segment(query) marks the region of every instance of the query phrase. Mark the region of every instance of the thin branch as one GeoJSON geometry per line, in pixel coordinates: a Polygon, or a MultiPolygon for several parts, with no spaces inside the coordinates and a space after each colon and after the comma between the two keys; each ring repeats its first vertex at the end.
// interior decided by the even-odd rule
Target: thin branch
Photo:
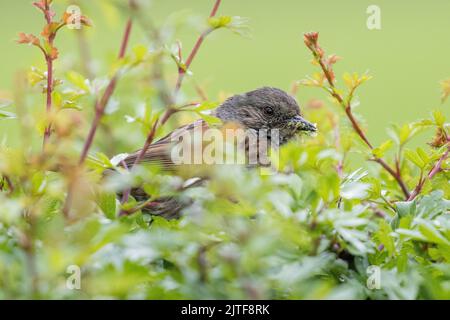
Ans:
{"type": "MultiPolygon", "coordinates": [[[[100,123],[102,117],[104,113],[106,107],[116,87],[118,79],[118,72],[112,78],[104,92],[103,97],[99,100],[97,99],[95,103],[95,115],[79,159],[79,165],[81,166],[84,162],[87,157],[90,148],[94,140],[95,134],[100,123]]],[[[127,23],[124,34],[122,40],[118,58],[121,59],[124,57],[129,40],[132,28],[132,19],[130,18],[127,23]]],[[[63,209],[63,212],[66,218],[69,218],[70,213],[70,209],[72,206],[74,187],[74,182],[70,180],[69,184],[66,198],[63,209]]]]}
{"type": "Polygon", "coordinates": [[[370,159],[380,164],[397,182],[400,187],[406,198],[409,198],[410,194],[408,189],[400,174],[393,170],[383,159],[379,158],[373,158],[375,159],[370,159]]]}
{"type": "MultiPolygon", "coordinates": [[[[334,74],[331,65],[333,63],[327,63],[323,60],[324,52],[318,43],[318,33],[314,32],[310,33],[306,33],[304,38],[305,44],[311,51],[316,61],[318,62],[329,85],[327,90],[339,103],[344,109],[347,117],[350,121],[354,130],[357,134],[369,148],[371,150],[375,149],[370,142],[352,113],[351,102],[354,92],[357,86],[353,87],[350,92],[347,100],[345,100],[335,87],[334,80],[334,74]]],[[[370,159],[380,164],[397,182],[405,196],[407,200],[410,196],[408,189],[401,176],[401,172],[397,172],[388,165],[385,160],[377,157],[370,159]]]]}
{"type": "Polygon", "coordinates": [[[215,16],[218,10],[221,3],[221,0],[216,0],[215,4],[209,16],[211,18],[215,16]]]}
{"type": "MultiPolygon", "coordinates": [[[[124,167],[129,170],[133,168],[141,161],[154,139],[156,132],[157,126],[158,128],[159,119],[156,119],[155,123],[153,124],[151,129],[146,139],[144,146],[140,151],[138,154],[130,169],[126,165],[125,163],[124,167]]],[[[123,194],[121,201],[121,205],[127,202],[129,198],[131,192],[131,188],[127,188],[123,194]]],[[[123,210],[121,210],[119,214],[119,216],[124,216],[122,215],[131,214],[127,211],[123,210]]]]}
{"type": "MultiPolygon", "coordinates": [[[[103,117],[105,109],[111,97],[115,90],[119,76],[117,72],[112,78],[107,86],[101,99],[96,101],[95,106],[95,115],[92,123],[79,160],[79,164],[85,163],[84,162],[92,145],[98,127],[102,117],[103,117]]],[[[118,58],[121,59],[125,56],[126,49],[128,45],[129,40],[132,28],[132,19],[130,18],[127,23],[121,44],[119,53],[118,58]]]]}
{"type": "Polygon", "coordinates": [[[212,32],[213,29],[209,28],[202,33],[197,40],[192,50],[185,63],[185,64],[184,68],[179,68],[178,77],[175,88],[175,93],[177,94],[181,88],[185,75],[191,64],[203,42],[207,35],[212,32]]]}
{"type": "MultiPolygon", "coordinates": [[[[183,68],[179,68],[178,73],[178,77],[175,88],[175,95],[178,93],[181,88],[182,83],[184,79],[185,75],[196,55],[207,35],[211,33],[214,30],[211,28],[209,28],[203,32],[202,33],[197,40],[187,59],[186,58],[185,67],[183,68]]],[[[216,0],[216,1],[212,10],[209,16],[211,18],[215,16],[218,10],[221,3],[221,0],[216,0]]]]}
{"type": "Polygon", "coordinates": [[[144,146],[139,153],[134,162],[132,166],[133,167],[139,163],[142,159],[150,146],[154,139],[159,122],[158,118],[153,125],[146,139],[144,146]]]}
{"type": "MultiPolygon", "coordinates": [[[[54,57],[42,49],[44,53],[46,61],[47,69],[47,77],[46,100],[46,110],[47,116],[50,114],[52,106],[53,79],[53,63],[54,57]]],[[[52,16],[50,10],[50,4],[46,0],[45,5],[44,15],[48,25],[52,24],[52,16]]],[[[51,134],[51,122],[46,127],[44,133],[43,142],[43,146],[44,150],[51,134]]],[[[54,30],[48,37],[48,43],[50,48],[53,48],[54,39],[58,30],[54,30]]]]}

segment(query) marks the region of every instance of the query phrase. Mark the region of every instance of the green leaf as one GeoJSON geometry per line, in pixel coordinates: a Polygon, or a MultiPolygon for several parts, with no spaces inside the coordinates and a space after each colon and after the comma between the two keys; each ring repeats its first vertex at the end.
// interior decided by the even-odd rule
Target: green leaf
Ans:
{"type": "Polygon", "coordinates": [[[216,29],[220,28],[225,27],[232,22],[232,17],[230,16],[221,16],[219,17],[212,17],[208,19],[208,23],[211,28],[216,29]]]}
{"type": "Polygon", "coordinates": [[[340,190],[340,195],[345,199],[363,199],[368,196],[368,192],[367,191],[371,188],[370,184],[358,182],[349,182],[342,186],[340,190]]]}
{"type": "Polygon", "coordinates": [[[211,110],[216,108],[219,104],[218,102],[204,102],[194,108],[195,111],[197,112],[201,112],[211,110]]]}
{"type": "Polygon", "coordinates": [[[2,110],[0,110],[0,119],[15,119],[17,117],[14,113],[2,110]]]}
{"type": "Polygon", "coordinates": [[[68,71],[66,74],[66,76],[67,80],[80,89],[81,89],[87,92],[89,91],[89,86],[87,85],[87,81],[84,76],[74,71],[68,71]]]}
{"type": "Polygon", "coordinates": [[[417,153],[413,151],[408,149],[407,151],[406,149],[404,153],[406,157],[409,160],[417,166],[422,169],[424,168],[426,164],[424,162],[421,158],[417,153]]]}
{"type": "Polygon", "coordinates": [[[114,193],[106,192],[101,192],[98,196],[97,203],[99,207],[105,215],[107,217],[110,219],[115,219],[116,215],[116,196],[114,193]]]}
{"type": "Polygon", "coordinates": [[[430,162],[430,158],[422,148],[419,147],[416,149],[417,153],[423,162],[425,166],[426,165],[430,162]]]}
{"type": "Polygon", "coordinates": [[[432,112],[433,118],[434,120],[436,125],[440,127],[444,127],[443,126],[445,122],[445,117],[443,113],[439,110],[435,110],[432,112]]]}
{"type": "Polygon", "coordinates": [[[397,201],[396,204],[397,213],[398,213],[400,217],[405,217],[410,215],[414,216],[416,213],[416,202],[414,201],[397,201]]]}
{"type": "Polygon", "coordinates": [[[379,228],[377,232],[376,231],[375,236],[381,244],[383,244],[385,248],[391,256],[395,253],[395,245],[393,237],[391,236],[392,230],[391,226],[384,220],[381,220],[379,224],[379,228]]]}
{"type": "Polygon", "coordinates": [[[134,56],[135,60],[135,63],[138,63],[143,61],[147,55],[148,49],[145,45],[141,44],[137,44],[133,49],[134,56]]]}
{"type": "Polygon", "coordinates": [[[208,125],[215,125],[220,124],[222,123],[220,119],[214,116],[205,114],[200,112],[198,112],[195,110],[194,110],[202,119],[208,123],[208,125]]]}
{"type": "Polygon", "coordinates": [[[395,232],[403,236],[409,237],[410,238],[414,240],[422,241],[426,241],[427,240],[425,236],[423,236],[420,232],[415,230],[410,230],[398,228],[395,232]]]}
{"type": "Polygon", "coordinates": [[[402,145],[410,138],[411,130],[410,126],[407,123],[400,128],[399,133],[400,145],[402,145]]]}
{"type": "Polygon", "coordinates": [[[31,86],[34,86],[41,82],[45,80],[46,78],[45,74],[40,70],[34,67],[33,66],[29,72],[28,71],[27,77],[29,82],[31,86]]]}
{"type": "Polygon", "coordinates": [[[387,150],[391,148],[393,145],[393,141],[391,140],[387,140],[378,147],[374,148],[372,152],[374,156],[378,158],[382,158],[387,150]]]}
{"type": "Polygon", "coordinates": [[[450,242],[446,239],[442,235],[431,223],[425,220],[420,219],[418,222],[418,228],[421,233],[426,239],[429,242],[433,243],[446,245],[450,245],[450,242]]]}
{"type": "Polygon", "coordinates": [[[37,173],[33,174],[31,181],[32,185],[32,190],[33,194],[37,195],[42,194],[46,185],[46,183],[45,174],[42,172],[35,172],[37,173]]]}
{"type": "Polygon", "coordinates": [[[3,108],[11,105],[12,103],[12,101],[3,99],[0,99],[0,108],[3,108]]]}

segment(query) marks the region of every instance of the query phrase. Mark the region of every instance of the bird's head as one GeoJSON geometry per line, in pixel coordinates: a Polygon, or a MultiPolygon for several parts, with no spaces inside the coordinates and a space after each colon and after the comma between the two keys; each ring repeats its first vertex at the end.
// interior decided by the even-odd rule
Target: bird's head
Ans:
{"type": "Polygon", "coordinates": [[[246,128],[258,130],[263,129],[271,130],[272,129],[278,129],[281,144],[286,142],[297,134],[304,132],[305,133],[317,132],[316,126],[303,118],[300,111],[300,108],[295,99],[282,90],[270,87],[264,87],[242,94],[236,95],[229,98],[216,110],[215,115],[225,122],[237,122],[246,128]]]}

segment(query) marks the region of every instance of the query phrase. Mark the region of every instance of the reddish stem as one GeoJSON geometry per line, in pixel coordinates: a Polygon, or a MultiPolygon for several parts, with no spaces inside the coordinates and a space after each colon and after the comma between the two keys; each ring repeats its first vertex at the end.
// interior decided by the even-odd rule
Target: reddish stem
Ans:
{"type": "Polygon", "coordinates": [[[127,22],[127,23],[120,49],[119,56],[118,54],[119,59],[122,59],[125,55],[129,40],[131,34],[132,26],[132,19],[130,18],[127,22]]]}
{"type": "MultiPolygon", "coordinates": [[[[85,160],[92,145],[98,127],[102,117],[103,117],[105,109],[111,97],[115,90],[117,83],[118,78],[118,74],[115,74],[110,81],[101,99],[96,101],[95,108],[95,115],[89,131],[89,133],[85,143],[79,160],[79,164],[82,164],[85,160]]],[[[127,23],[121,45],[119,53],[118,58],[121,59],[125,56],[126,49],[128,45],[129,40],[132,28],[132,19],[130,18],[127,23]]]]}
{"type": "MultiPolygon", "coordinates": [[[[189,68],[197,53],[203,42],[207,36],[207,35],[213,31],[213,29],[209,28],[203,32],[198,38],[185,63],[185,68],[179,68],[178,73],[178,77],[175,88],[175,94],[177,94],[181,88],[182,83],[184,79],[186,72],[189,68]]],[[[221,0],[216,0],[216,1],[212,10],[209,16],[211,18],[215,16],[220,6],[221,2],[221,0]]]]}
{"type": "Polygon", "coordinates": [[[184,79],[185,75],[191,64],[203,42],[206,37],[212,30],[213,29],[208,29],[201,34],[197,40],[192,50],[185,63],[185,68],[179,68],[178,77],[175,88],[175,94],[177,94],[181,88],[182,83],[184,79]]]}
{"type": "MultiPolygon", "coordinates": [[[[53,77],[53,57],[49,54],[41,47],[41,49],[45,56],[47,67],[47,72],[46,105],[46,110],[47,116],[50,114],[52,106],[53,77]]],[[[49,1],[45,1],[45,6],[44,15],[48,25],[52,23],[52,19],[49,1]]],[[[46,127],[44,132],[43,145],[44,149],[50,137],[51,133],[51,122],[46,127]]],[[[50,48],[53,48],[54,38],[55,40],[57,30],[56,30],[48,36],[48,41],[50,48]]]]}
{"type": "Polygon", "coordinates": [[[45,1],[45,8],[44,12],[45,18],[48,24],[50,24],[52,22],[52,18],[50,12],[50,5],[48,1],[45,1]]]}
{"type": "Polygon", "coordinates": [[[352,125],[354,129],[360,137],[366,144],[370,149],[373,149],[373,147],[371,143],[369,141],[361,128],[354,117],[350,105],[347,105],[345,109],[345,111],[349,120],[350,120],[352,125]]]}
{"type": "MultiPolygon", "coordinates": [[[[144,146],[140,151],[130,169],[137,165],[142,159],[153,141],[155,136],[159,121],[157,118],[151,129],[146,139],[144,146]]],[[[126,189],[122,197],[121,202],[122,204],[127,202],[129,198],[131,191],[130,187],[126,189]]],[[[119,214],[119,216],[128,215],[126,214],[131,214],[130,211],[121,210],[119,214]]],[[[125,169],[129,169],[126,165],[125,161],[124,164],[125,169]]]]}
{"type": "MultiPolygon", "coordinates": [[[[313,43],[311,42],[306,46],[311,50],[313,54],[320,66],[329,85],[329,91],[332,96],[337,100],[344,109],[347,116],[351,123],[353,128],[357,134],[371,150],[374,150],[373,146],[368,139],[357,121],[354,116],[352,112],[351,105],[351,96],[352,98],[355,87],[351,90],[349,98],[346,102],[343,97],[337,92],[334,82],[332,72],[328,66],[323,60],[323,50],[318,46],[317,40],[313,43]]],[[[410,196],[408,189],[401,176],[401,172],[397,172],[388,165],[383,159],[377,157],[372,160],[380,164],[397,182],[405,196],[407,200],[410,196]]]]}
{"type": "Polygon", "coordinates": [[[132,166],[132,168],[140,162],[144,156],[152,142],[153,142],[156,132],[159,122],[158,118],[153,125],[146,139],[144,146],[139,153],[134,162],[132,166]]]}
{"type": "MultiPolygon", "coordinates": [[[[95,115],[79,159],[79,165],[83,164],[93,143],[96,131],[99,125],[105,109],[116,87],[117,82],[118,78],[117,72],[112,78],[109,83],[101,99],[99,101],[97,98],[95,105],[95,115]]],[[[124,57],[129,40],[131,32],[132,26],[132,19],[130,18],[127,23],[121,45],[118,58],[120,59],[124,57]]],[[[69,186],[64,206],[63,211],[66,217],[69,217],[71,207],[73,199],[73,181],[69,182],[69,186]]]]}
{"type": "Polygon", "coordinates": [[[383,159],[379,158],[376,158],[372,160],[380,164],[397,182],[405,196],[407,199],[410,195],[408,189],[401,176],[399,172],[394,171],[383,159]]]}
{"type": "Polygon", "coordinates": [[[218,10],[221,3],[221,0],[216,0],[215,4],[211,12],[209,17],[211,18],[215,16],[218,10]]]}

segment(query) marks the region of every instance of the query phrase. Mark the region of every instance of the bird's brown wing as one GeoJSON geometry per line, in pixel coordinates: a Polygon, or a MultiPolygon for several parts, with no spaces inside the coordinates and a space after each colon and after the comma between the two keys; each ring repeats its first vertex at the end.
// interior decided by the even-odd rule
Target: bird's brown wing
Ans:
{"type": "MultiPolygon", "coordinates": [[[[194,130],[199,129],[206,130],[208,127],[207,123],[203,120],[198,120],[194,122],[181,127],[173,131],[164,137],[157,141],[151,144],[140,161],[140,163],[149,163],[158,164],[162,166],[165,170],[173,170],[175,165],[171,159],[171,152],[172,148],[177,141],[180,136],[187,133],[193,133],[194,130]]],[[[124,161],[128,168],[131,168],[142,150],[137,150],[124,159],[124,161]]]]}

